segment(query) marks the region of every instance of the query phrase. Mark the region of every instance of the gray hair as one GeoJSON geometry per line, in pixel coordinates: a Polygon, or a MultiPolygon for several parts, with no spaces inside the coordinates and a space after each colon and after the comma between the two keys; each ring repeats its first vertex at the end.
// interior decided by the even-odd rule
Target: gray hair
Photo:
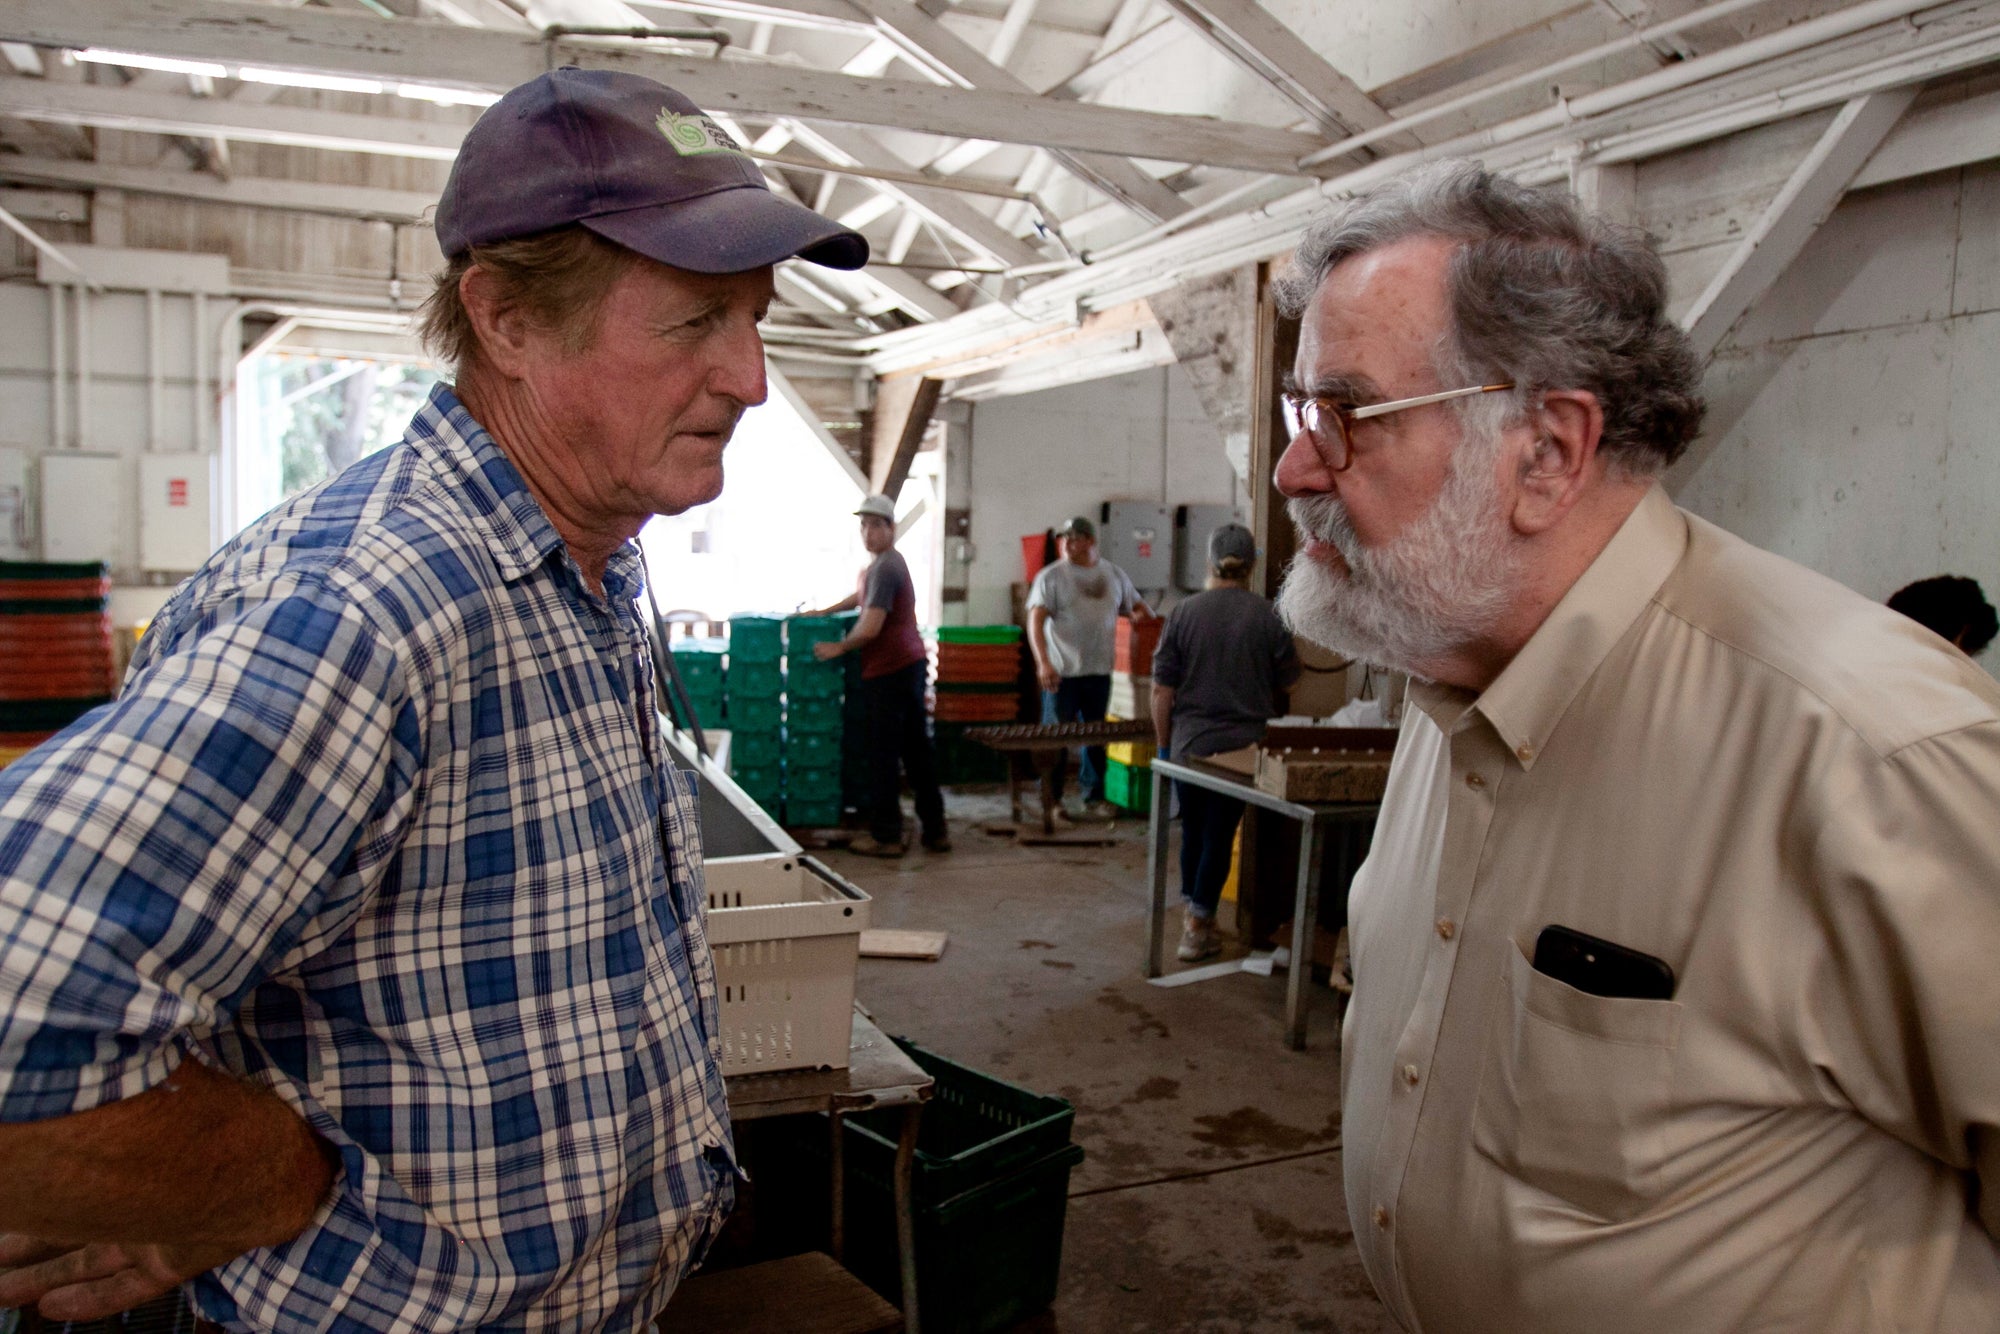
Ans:
{"type": "Polygon", "coordinates": [[[1605,413],[1600,450],[1624,476],[1655,476],[1679,457],[1698,433],[1706,407],[1700,392],[1700,363],[1684,332],[1665,315],[1667,273],[1650,239],[1585,212],[1566,191],[1525,186],[1466,160],[1443,160],[1421,166],[1364,193],[1309,228],[1273,292],[1281,312],[1297,319],[1332,269],[1348,258],[1417,236],[1460,241],[1446,278],[1453,319],[1438,352],[1438,372],[1456,384],[1513,382],[1511,415],[1516,417],[1545,390],[1578,389],[1593,392],[1605,413]]]}

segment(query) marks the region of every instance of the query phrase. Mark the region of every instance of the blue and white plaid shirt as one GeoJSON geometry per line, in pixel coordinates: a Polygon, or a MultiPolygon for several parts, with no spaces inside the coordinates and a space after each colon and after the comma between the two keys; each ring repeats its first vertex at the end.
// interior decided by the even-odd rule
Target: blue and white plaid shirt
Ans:
{"type": "Polygon", "coordinates": [[[703,928],[699,830],[690,783],[657,760],[650,658],[633,599],[640,585],[636,550],[616,553],[595,596],[515,469],[449,390],[440,386],[402,441],[260,519],[182,586],[153,623],[120,697],[0,774],[0,1121],[49,1118],[141,1093],[190,1056],[270,1087],[339,1149],[346,1170],[308,1229],[287,1245],[254,1251],[196,1280],[192,1297],[207,1317],[237,1331],[639,1330],[719,1226],[735,1190],[712,963],[703,928]]]}

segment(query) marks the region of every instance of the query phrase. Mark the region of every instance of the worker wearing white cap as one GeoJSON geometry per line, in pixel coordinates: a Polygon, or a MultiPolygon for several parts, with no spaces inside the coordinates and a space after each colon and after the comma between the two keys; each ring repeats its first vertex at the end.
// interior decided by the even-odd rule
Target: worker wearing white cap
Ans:
{"type": "Polygon", "coordinates": [[[877,493],[864,499],[856,511],[864,544],[872,558],[857,580],[857,592],[819,614],[861,609],[860,618],[842,639],[814,645],[815,656],[827,661],[852,651],[860,654],[865,743],[869,769],[868,832],[851,843],[850,850],[865,855],[900,858],[906,851],[899,787],[905,775],[914,794],[923,847],[937,853],[951,850],[927,725],[925,648],[915,619],[916,590],[905,559],[895,549],[895,504],[891,497],[877,493]]]}

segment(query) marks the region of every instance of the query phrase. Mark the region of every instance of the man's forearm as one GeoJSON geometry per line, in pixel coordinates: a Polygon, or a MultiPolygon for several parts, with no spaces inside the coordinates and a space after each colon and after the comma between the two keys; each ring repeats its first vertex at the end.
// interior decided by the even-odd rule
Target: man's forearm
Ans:
{"type": "Polygon", "coordinates": [[[169,1079],[142,1094],[81,1113],[35,1122],[0,1125],[0,1231],[75,1242],[235,1244],[243,1250],[288,1241],[307,1225],[332,1183],[336,1156],[291,1108],[271,1094],[186,1059],[169,1079]]]}
{"type": "Polygon", "coordinates": [[[1151,715],[1157,746],[1164,750],[1168,748],[1171,735],[1171,719],[1175,693],[1172,688],[1155,685],[1152,689],[1151,700],[1151,715]]]}
{"type": "Polygon", "coordinates": [[[1028,641],[1033,659],[1038,671],[1046,669],[1048,664],[1045,638],[1048,615],[1044,608],[1039,607],[1030,609],[1028,615],[1028,641]]]}

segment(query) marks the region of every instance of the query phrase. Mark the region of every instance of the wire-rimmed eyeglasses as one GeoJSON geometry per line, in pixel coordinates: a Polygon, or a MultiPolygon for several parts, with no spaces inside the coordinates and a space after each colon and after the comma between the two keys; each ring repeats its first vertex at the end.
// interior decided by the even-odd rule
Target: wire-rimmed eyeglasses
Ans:
{"type": "Polygon", "coordinates": [[[1329,469],[1336,472],[1344,470],[1351,464],[1353,456],[1351,433],[1354,422],[1441,402],[1515,388],[1509,383],[1473,386],[1356,407],[1323,397],[1288,393],[1283,396],[1287,411],[1287,426],[1295,434],[1302,429],[1307,434],[1329,469]]]}

